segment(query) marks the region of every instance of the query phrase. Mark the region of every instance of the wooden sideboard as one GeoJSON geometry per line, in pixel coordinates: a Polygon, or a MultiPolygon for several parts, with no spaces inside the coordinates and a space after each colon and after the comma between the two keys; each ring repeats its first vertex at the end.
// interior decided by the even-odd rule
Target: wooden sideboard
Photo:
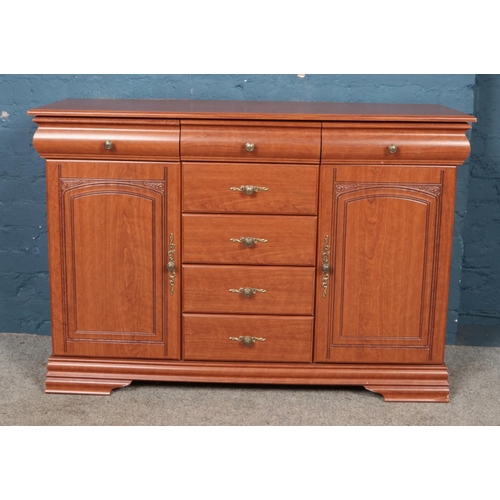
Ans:
{"type": "Polygon", "coordinates": [[[46,161],[53,353],[48,362],[46,393],[106,394],[135,380],[278,384],[361,385],[391,401],[448,401],[449,387],[444,355],[457,167],[467,158],[470,148],[466,133],[475,117],[438,105],[159,100],[69,99],[28,111],[38,126],[32,144],[46,161]]]}

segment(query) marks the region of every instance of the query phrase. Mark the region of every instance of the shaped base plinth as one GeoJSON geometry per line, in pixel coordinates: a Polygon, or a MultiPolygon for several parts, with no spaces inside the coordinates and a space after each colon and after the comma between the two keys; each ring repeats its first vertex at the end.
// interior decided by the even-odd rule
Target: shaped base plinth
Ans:
{"type": "Polygon", "coordinates": [[[90,378],[81,379],[65,378],[57,378],[47,377],[46,382],[46,388],[45,393],[50,394],[74,394],[97,395],[110,395],[112,390],[130,385],[133,380],[117,380],[90,378]]]}
{"type": "Polygon", "coordinates": [[[366,389],[375,393],[381,394],[386,402],[442,402],[446,403],[449,402],[449,390],[448,386],[385,386],[365,385],[366,389]]]}
{"type": "Polygon", "coordinates": [[[448,373],[445,365],[397,365],[351,364],[261,363],[201,362],[186,361],[80,358],[53,356],[49,360],[46,387],[46,393],[110,395],[111,390],[129,385],[134,380],[149,381],[213,383],[266,384],[350,386],[363,386],[370,391],[381,394],[387,402],[448,402],[449,394],[448,373]]]}

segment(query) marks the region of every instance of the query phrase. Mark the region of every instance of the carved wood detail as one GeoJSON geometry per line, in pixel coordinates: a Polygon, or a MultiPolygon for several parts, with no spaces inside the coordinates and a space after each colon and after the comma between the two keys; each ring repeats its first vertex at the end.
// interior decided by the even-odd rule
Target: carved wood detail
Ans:
{"type": "Polygon", "coordinates": [[[159,181],[123,180],[109,179],[76,179],[60,178],[60,187],[63,192],[67,190],[82,186],[97,186],[101,185],[112,186],[122,185],[124,186],[145,187],[150,190],[157,191],[162,193],[165,192],[165,181],[159,181]]]}
{"type": "Polygon", "coordinates": [[[320,206],[320,227],[323,234],[332,234],[332,261],[331,294],[323,301],[317,301],[316,359],[327,362],[377,362],[390,361],[424,363],[432,359],[432,347],[434,340],[436,296],[439,253],[442,233],[441,208],[444,186],[444,170],[406,167],[350,167],[330,165],[325,167],[322,183],[331,193],[323,192],[330,216],[326,218],[325,208],[320,206]],[[393,278],[397,288],[391,287],[393,278]]]}
{"type": "Polygon", "coordinates": [[[136,380],[279,384],[361,385],[391,401],[447,401],[449,392],[444,356],[456,175],[456,168],[470,152],[466,132],[475,118],[441,106],[148,100],[67,100],[30,111],[39,126],[32,144],[47,162],[47,178],[53,341],[47,381],[47,393],[107,394],[136,380]],[[233,294],[242,287],[259,291],[255,295],[233,294]],[[232,343],[238,335],[258,342],[232,343]],[[260,186],[259,193],[249,188],[238,193],[238,186],[260,186]]]}
{"type": "Polygon", "coordinates": [[[340,182],[342,183],[337,183],[335,188],[338,195],[348,192],[358,190],[371,189],[386,188],[384,187],[403,189],[414,191],[421,191],[430,193],[437,196],[441,193],[441,185],[437,184],[410,184],[388,183],[352,183],[340,182]]]}
{"type": "MultiPolygon", "coordinates": [[[[140,356],[158,349],[155,343],[163,341],[163,321],[169,321],[162,306],[164,290],[163,280],[158,273],[163,273],[165,258],[162,251],[166,224],[164,209],[165,181],[153,181],[137,179],[87,178],[69,178],[61,177],[59,182],[60,190],[60,209],[62,280],[64,303],[63,309],[66,316],[64,323],[64,352],[76,352],[79,344],[83,350],[93,349],[105,351],[107,348],[98,347],[105,343],[118,345],[126,339],[130,344],[127,350],[131,353],[136,352],[140,356]],[[77,282],[77,270],[82,268],[81,264],[77,265],[77,248],[76,235],[82,232],[75,229],[75,203],[86,198],[97,196],[111,196],[120,195],[143,200],[151,204],[149,210],[151,219],[142,221],[154,231],[151,235],[152,251],[150,264],[152,275],[151,289],[152,299],[145,299],[144,290],[146,276],[133,278],[132,282],[143,288],[137,299],[150,304],[151,324],[148,328],[145,323],[137,324],[124,325],[119,329],[103,329],[95,317],[88,328],[79,328],[78,311],[78,297],[87,297],[91,295],[87,286],[84,290],[77,282]],[[143,340],[150,340],[147,345],[143,340]],[[71,340],[72,346],[67,345],[71,340]]],[[[125,273],[134,273],[133,267],[127,266],[123,270],[120,279],[116,274],[114,279],[124,280],[125,273]]],[[[104,236],[109,229],[95,225],[93,230],[104,236]]],[[[145,248],[128,249],[136,254],[136,260],[145,248]]],[[[143,224],[139,227],[130,227],[131,236],[141,228],[147,227],[143,224]]],[[[85,317],[91,318],[93,308],[85,308],[85,317]]],[[[109,300],[126,291],[124,288],[110,295],[109,300]]],[[[130,312],[126,310],[119,316],[131,319],[130,312]]],[[[105,314],[102,320],[109,323],[110,314],[105,314]]],[[[82,229],[89,231],[92,226],[85,223],[82,229]]],[[[112,207],[116,202],[110,199],[106,206],[112,207]]],[[[123,210],[132,210],[131,205],[125,205],[123,210]]],[[[124,240],[123,250],[131,243],[124,240]]],[[[146,308],[140,308],[142,317],[146,312],[146,308]]],[[[124,348],[116,348],[117,354],[124,348]]],[[[140,205],[135,205],[134,210],[138,210],[140,205]]],[[[144,204],[139,211],[144,212],[144,204]]],[[[146,263],[143,256],[141,262],[146,263]]],[[[118,317],[114,322],[122,320],[118,317]]],[[[63,165],[59,164],[60,172],[63,165]]],[[[117,306],[122,303],[115,301],[117,306]]],[[[80,251],[80,260],[83,258],[80,251]]]]}

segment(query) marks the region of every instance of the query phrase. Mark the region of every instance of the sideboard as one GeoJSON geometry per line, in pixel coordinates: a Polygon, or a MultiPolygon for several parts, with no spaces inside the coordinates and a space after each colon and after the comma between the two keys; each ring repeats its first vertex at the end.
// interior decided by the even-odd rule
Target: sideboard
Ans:
{"type": "Polygon", "coordinates": [[[32,143],[46,163],[53,352],[48,362],[46,393],[107,394],[136,380],[268,384],[359,385],[382,395],[386,401],[449,401],[449,382],[444,357],[455,196],[456,171],[471,151],[466,133],[475,117],[440,105],[105,99],[69,99],[28,111],[38,126],[32,143]]]}

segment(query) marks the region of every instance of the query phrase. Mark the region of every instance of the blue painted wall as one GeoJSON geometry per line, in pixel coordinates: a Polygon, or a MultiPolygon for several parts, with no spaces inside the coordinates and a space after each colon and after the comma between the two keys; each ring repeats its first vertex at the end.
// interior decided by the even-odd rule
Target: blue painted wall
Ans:
{"type": "MultiPolygon", "coordinates": [[[[0,79],[0,331],[50,334],[50,328],[44,164],[31,145],[35,127],[26,113],[28,109],[70,97],[89,98],[163,98],[312,101],[423,103],[438,103],[469,113],[473,112],[475,75],[307,75],[303,78],[292,75],[4,75],[0,79]]],[[[454,343],[460,296],[461,267],[463,250],[463,223],[467,200],[469,169],[467,164],[459,170],[455,230],[448,324],[448,343],[454,343]]]]}
{"type": "Polygon", "coordinates": [[[474,127],[471,142],[472,147],[468,202],[464,234],[465,249],[463,263],[463,274],[461,286],[460,325],[486,325],[495,326],[500,325],[500,75],[477,75],[475,110],[478,122],[474,127]]]}

